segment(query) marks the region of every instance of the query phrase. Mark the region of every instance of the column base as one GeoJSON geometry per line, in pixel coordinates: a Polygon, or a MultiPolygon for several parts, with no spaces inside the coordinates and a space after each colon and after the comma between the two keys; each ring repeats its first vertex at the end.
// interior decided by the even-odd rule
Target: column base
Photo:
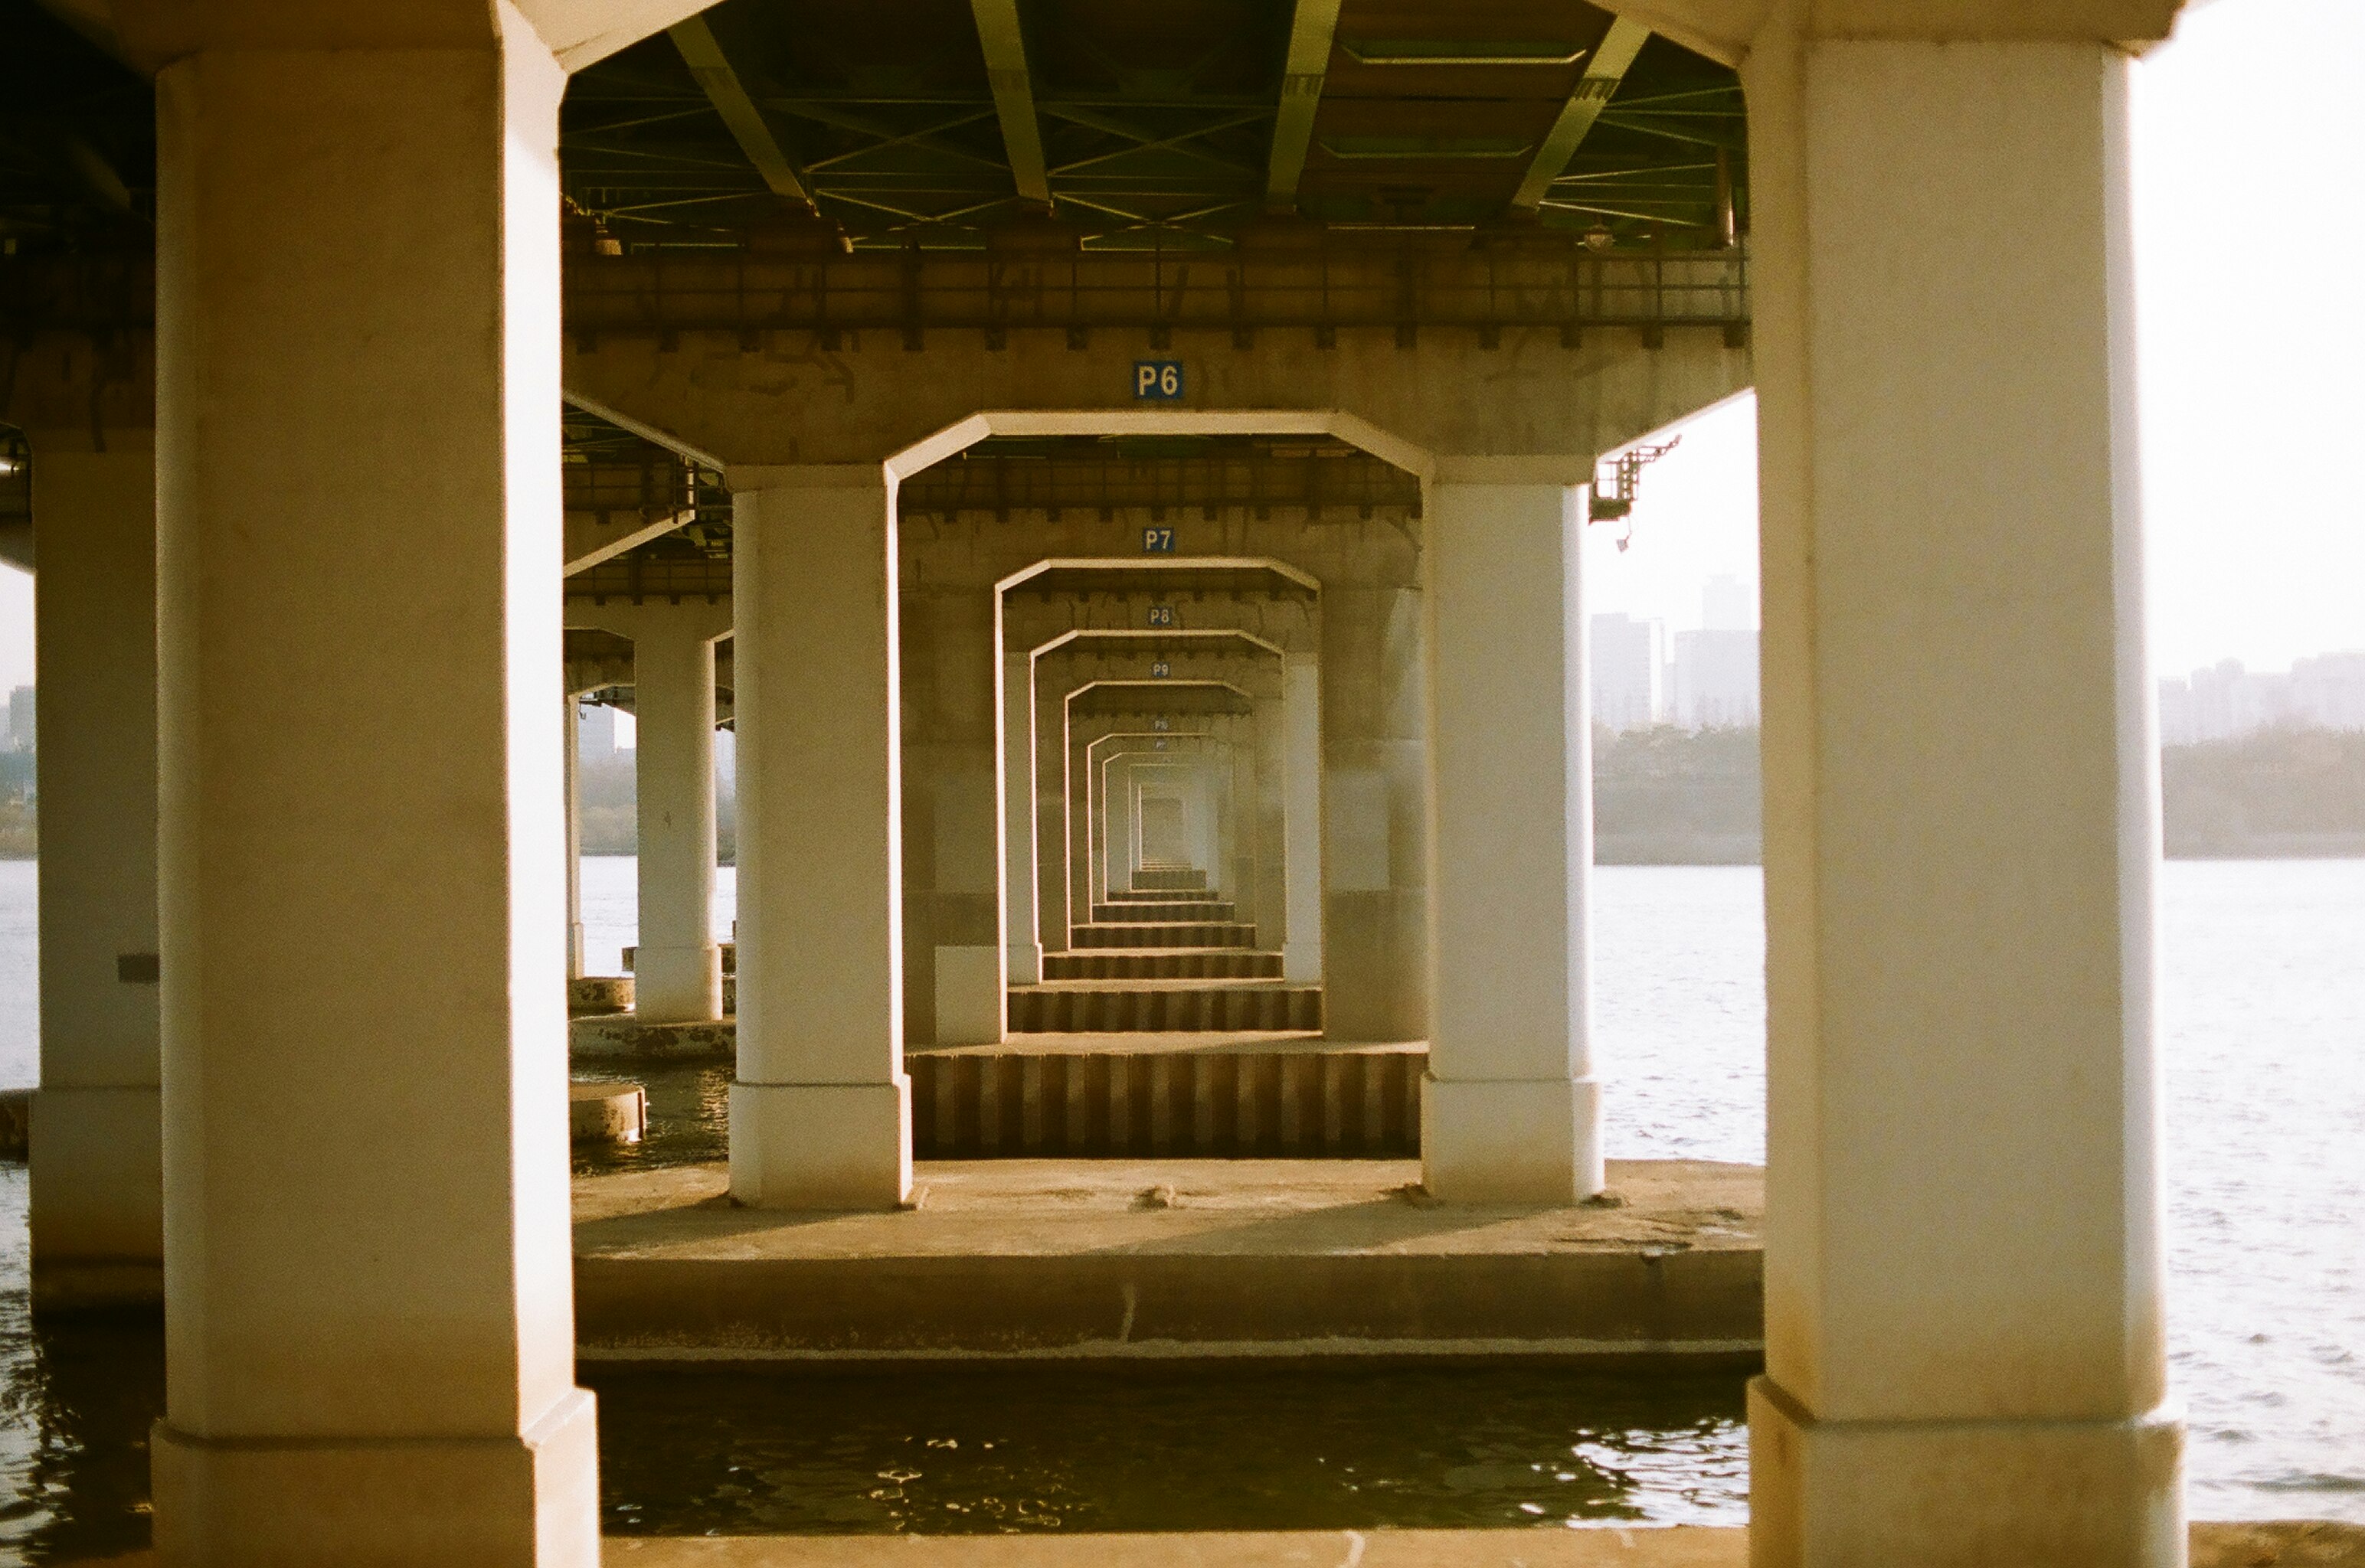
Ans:
{"type": "Polygon", "coordinates": [[[596,1418],[593,1395],[576,1388],[521,1436],[502,1438],[200,1439],[157,1422],[151,1439],[156,1556],[175,1568],[230,1568],[336,1562],[356,1568],[404,1568],[428,1562],[489,1568],[594,1568],[600,1563],[596,1418]]]}
{"type": "Polygon", "coordinates": [[[1309,985],[1321,983],[1323,964],[1320,948],[1313,943],[1283,942],[1283,978],[1286,983],[1309,985]]]}
{"type": "Polygon", "coordinates": [[[635,1013],[646,1023],[709,1022],[723,1017],[721,951],[719,945],[711,943],[697,946],[680,947],[637,946],[634,953],[635,1013]]]}
{"type": "Polygon", "coordinates": [[[1606,1186],[1599,1127],[1599,1090],[1596,1080],[1498,1081],[1441,1081],[1431,1075],[1423,1080],[1421,1144],[1425,1187],[1433,1197],[1451,1203],[1566,1204],[1592,1196],[1606,1186]]]}
{"type": "Polygon", "coordinates": [[[1983,1568],[2001,1563],[2075,1563],[2080,1568],[2183,1568],[2188,1559],[2182,1480],[2183,1427],[2180,1412],[2168,1406],[2124,1420],[1821,1421],[1807,1413],[1771,1380],[1760,1375],[1749,1383],[1751,1568],[1983,1568]]]}
{"type": "Polygon", "coordinates": [[[155,1086],[42,1089],[32,1095],[28,1149],[33,1305],[39,1311],[153,1305],[163,1301],[161,1097],[155,1086]]]}
{"type": "Polygon", "coordinates": [[[1009,946],[1005,955],[1007,985],[1040,983],[1043,971],[1043,947],[1038,942],[1009,946]]]}
{"type": "Polygon", "coordinates": [[[890,1083],[836,1084],[773,1084],[734,1082],[729,1094],[729,1164],[732,1198],[743,1205],[770,1209],[878,1210],[899,1208],[910,1199],[912,1175],[909,1078],[899,1072],[890,1083]]]}
{"type": "Polygon", "coordinates": [[[940,1046],[994,1044],[1003,1039],[1006,991],[1002,951],[998,946],[940,946],[935,949],[936,1020],[934,1039],[940,1046]]]}

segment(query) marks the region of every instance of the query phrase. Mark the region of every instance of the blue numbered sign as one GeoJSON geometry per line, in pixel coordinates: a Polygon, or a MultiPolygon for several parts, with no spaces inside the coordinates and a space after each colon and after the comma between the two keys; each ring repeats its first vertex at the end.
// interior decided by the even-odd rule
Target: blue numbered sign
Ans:
{"type": "Polygon", "coordinates": [[[1172,627],[1175,623],[1175,610],[1172,605],[1152,605],[1148,607],[1147,624],[1151,627],[1172,627]]]}
{"type": "Polygon", "coordinates": [[[1153,662],[1150,667],[1151,678],[1161,679],[1171,677],[1171,664],[1167,661],[1160,660],[1153,662]]]}
{"type": "Polygon", "coordinates": [[[1144,360],[1135,362],[1133,368],[1134,394],[1138,401],[1179,401],[1185,396],[1182,362],[1172,360],[1144,360]]]}
{"type": "Polygon", "coordinates": [[[1153,717],[1152,723],[1153,732],[1165,732],[1171,730],[1171,720],[1164,716],[1153,717]]]}
{"type": "Polygon", "coordinates": [[[1143,553],[1149,554],[1173,554],[1176,549],[1175,532],[1171,527],[1152,526],[1144,528],[1142,537],[1143,553]]]}

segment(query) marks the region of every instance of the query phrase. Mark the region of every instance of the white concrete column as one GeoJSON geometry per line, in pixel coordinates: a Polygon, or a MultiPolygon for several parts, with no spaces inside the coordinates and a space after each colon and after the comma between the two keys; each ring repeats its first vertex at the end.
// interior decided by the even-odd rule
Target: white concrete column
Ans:
{"type": "Polygon", "coordinates": [[[731,1093],[730,1178],[738,1202],[770,1208],[892,1208],[908,1199],[911,1182],[909,1082],[902,1068],[900,747],[893,490],[881,465],[734,470],[734,640],[739,825],[738,1074],[731,1093]]]}
{"type": "Polygon", "coordinates": [[[163,1563],[596,1564],[599,1555],[594,1402],[574,1381],[567,1148],[563,765],[548,695],[562,687],[557,62],[512,9],[447,14],[432,47],[379,44],[379,13],[193,5],[173,8],[158,83],[158,572],[166,1414],[153,1433],[154,1540],[163,1563]],[[389,671],[434,700],[434,744],[410,744],[386,723],[389,671]]]}
{"type": "Polygon", "coordinates": [[[1321,801],[1322,763],[1319,664],[1312,654],[1291,653],[1283,660],[1282,756],[1285,904],[1283,958],[1283,979],[1294,984],[1318,984],[1323,974],[1322,940],[1323,894],[1321,801]]]}
{"type": "Polygon", "coordinates": [[[1513,458],[1445,460],[1432,491],[1424,572],[1433,727],[1430,735],[1433,1029],[1421,1130],[1426,1185],[1451,1201],[1566,1203],[1601,1190],[1598,1091],[1590,1062],[1589,896],[1591,794],[1582,593],[1580,490],[1552,465],[1513,458]]]}
{"type": "Polygon", "coordinates": [[[1187,825],[1194,864],[1206,873],[1211,889],[1221,889],[1221,876],[1210,767],[1203,756],[1189,771],[1190,788],[1186,795],[1187,825]]]}
{"type": "Polygon", "coordinates": [[[579,786],[580,705],[575,693],[565,694],[563,719],[564,806],[566,817],[566,973],[570,981],[584,977],[585,935],[582,916],[580,869],[580,798],[579,786]]]}
{"type": "Polygon", "coordinates": [[[1841,1563],[2166,1565],[2184,1562],[2180,1418],[2165,1392],[2153,948],[2158,754],[2144,637],[2127,214],[2125,58],[2102,43],[1824,42],[1772,32],[1748,55],[1763,508],[1765,836],[1769,1025],[1765,1374],[1752,1391],[1752,1561],[1765,1568],[1841,1563]]]}
{"type": "Polygon", "coordinates": [[[1042,668],[1042,655],[1037,652],[1029,657],[1030,711],[1035,715],[1034,809],[1036,812],[1037,940],[1046,952],[1066,952],[1070,946],[1070,763],[1065,694],[1053,689],[1053,678],[1042,668]]]}
{"type": "Polygon", "coordinates": [[[154,456],[147,450],[94,453],[42,444],[34,451],[33,492],[40,856],[39,884],[40,1085],[32,1101],[30,1221],[33,1300],[42,1309],[163,1299],[156,801],[156,494],[154,456]]]}
{"type": "Polygon", "coordinates": [[[1022,651],[1003,655],[1002,703],[997,740],[1001,791],[998,805],[1003,823],[1002,871],[1003,900],[1001,920],[1004,949],[1004,984],[1036,984],[1041,980],[1043,950],[1037,914],[1037,885],[1036,820],[1034,710],[1029,654],[1022,651]]]}
{"type": "Polygon", "coordinates": [[[722,969],[712,924],[716,868],[714,641],[729,620],[704,613],[711,607],[647,605],[631,616],[633,642],[638,911],[634,975],[635,1014],[649,1022],[702,1021],[722,1017],[722,969]]]}

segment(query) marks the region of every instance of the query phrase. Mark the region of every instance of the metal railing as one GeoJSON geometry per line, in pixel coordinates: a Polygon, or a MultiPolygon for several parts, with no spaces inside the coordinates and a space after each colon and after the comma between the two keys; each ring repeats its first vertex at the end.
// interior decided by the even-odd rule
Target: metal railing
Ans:
{"type": "Polygon", "coordinates": [[[1305,330],[1325,347],[1338,330],[1390,330],[1407,343],[1424,328],[1471,330],[1485,342],[1508,329],[1551,329],[1572,342],[1590,328],[1719,327],[1735,340],[1749,321],[1746,250],[1635,252],[1531,242],[1481,250],[1323,245],[1302,249],[1227,252],[1077,252],[1049,256],[922,251],[784,257],[745,252],[569,257],[566,286],[566,327],[588,347],[603,333],[737,332],[750,350],[769,331],[811,332],[828,349],[850,333],[890,332],[914,349],[935,330],[982,332],[991,349],[1013,331],[1061,331],[1078,348],[1098,329],[1149,330],[1153,348],[1171,331],[1228,331],[1244,347],[1259,330],[1305,330]]]}

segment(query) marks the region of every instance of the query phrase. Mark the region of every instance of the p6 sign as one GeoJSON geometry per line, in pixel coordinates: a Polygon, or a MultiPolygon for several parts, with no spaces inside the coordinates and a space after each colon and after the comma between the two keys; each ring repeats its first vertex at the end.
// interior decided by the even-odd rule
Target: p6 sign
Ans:
{"type": "Polygon", "coordinates": [[[1135,362],[1133,368],[1134,396],[1138,401],[1181,401],[1184,396],[1184,378],[1182,363],[1175,360],[1146,360],[1135,362]]]}

